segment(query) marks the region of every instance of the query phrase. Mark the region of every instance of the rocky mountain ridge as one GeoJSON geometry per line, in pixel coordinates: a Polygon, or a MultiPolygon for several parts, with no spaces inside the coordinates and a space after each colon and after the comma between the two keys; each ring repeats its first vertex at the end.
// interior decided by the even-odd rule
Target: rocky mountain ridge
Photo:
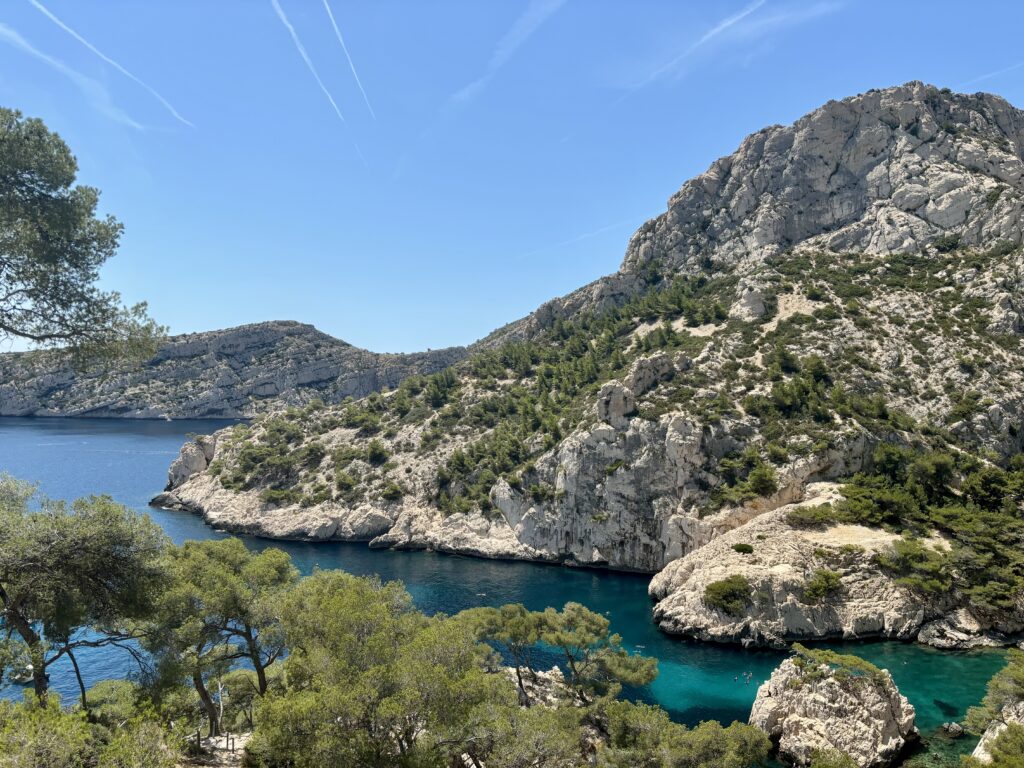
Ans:
{"type": "MultiPolygon", "coordinates": [[[[800,637],[914,637],[945,646],[1005,641],[1020,630],[1024,607],[991,594],[993,609],[981,617],[960,613],[971,600],[965,591],[944,602],[912,596],[891,552],[902,539],[873,522],[821,521],[820,534],[795,536],[784,515],[815,498],[823,484],[872,469],[879,446],[897,446],[917,456],[974,456],[937,485],[945,502],[958,497],[959,472],[1009,467],[1024,445],[1024,264],[1020,233],[1024,188],[1024,114],[996,96],[956,94],[914,82],[828,104],[791,125],[758,132],[671,198],[668,212],[639,228],[620,270],[489,336],[456,366],[433,376],[407,378],[395,391],[338,407],[288,409],[184,447],[159,503],[194,510],[221,528],[276,537],[364,540],[378,547],[416,548],[663,573],[651,585],[662,627],[705,639],[772,645],[800,637]],[[708,559],[776,599],[748,602],[735,617],[708,603],[708,559]],[[835,571],[840,586],[822,603],[801,601],[807,578],[819,570],[835,571]],[[870,539],[871,546],[843,540],[853,534],[870,539]]],[[[958,539],[947,548],[915,537],[912,568],[961,552],[958,539]]],[[[1006,580],[1024,578],[1020,562],[999,562],[1006,580]]],[[[916,510],[914,487],[885,489],[916,510]]],[[[1008,538],[1018,535],[1009,517],[997,524],[1008,538]]],[[[1007,506],[1020,503],[1004,483],[1007,506]]]]}
{"type": "Polygon", "coordinates": [[[222,330],[169,337],[155,354],[140,366],[90,372],[77,370],[57,352],[41,351],[0,355],[0,416],[83,416],[113,418],[245,418],[286,405],[303,405],[314,399],[337,403],[347,397],[360,398],[384,388],[392,388],[409,375],[434,373],[465,357],[465,348],[451,348],[412,354],[380,354],[357,348],[319,331],[312,326],[289,321],[272,321],[222,330]]]}
{"type": "Polygon", "coordinates": [[[787,126],[772,125],[747,137],[734,154],[716,160],[707,171],[687,182],[669,201],[667,212],[644,223],[630,239],[620,271],[547,303],[528,317],[497,330],[483,342],[493,344],[527,336],[583,308],[607,308],[645,290],[651,273],[690,274],[755,265],[797,246],[825,251],[873,254],[919,252],[943,238],[955,238],[958,244],[975,247],[1002,240],[1021,242],[1024,205],[1020,193],[1024,171],[1024,113],[997,96],[985,93],[959,94],[916,81],[828,103],[787,126]]]}

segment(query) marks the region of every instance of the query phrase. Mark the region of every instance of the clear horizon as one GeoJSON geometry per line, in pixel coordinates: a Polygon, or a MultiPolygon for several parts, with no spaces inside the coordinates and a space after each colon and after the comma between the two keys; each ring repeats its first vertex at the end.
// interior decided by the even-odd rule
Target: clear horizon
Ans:
{"type": "Polygon", "coordinates": [[[976,2],[969,16],[951,2],[887,5],[879,1],[586,4],[576,0],[520,0],[498,4],[272,0],[160,3],[11,0],[0,13],[0,104],[42,119],[65,139],[80,161],[79,182],[100,188],[102,208],[126,225],[119,255],[104,268],[102,287],[121,291],[127,302],[149,300],[152,315],[175,333],[211,330],[266,320],[296,320],[374,352],[405,352],[467,344],[618,267],[630,235],[643,221],[661,213],[673,192],[752,132],[772,123],[789,123],[827,101],[916,79],[967,92],[985,90],[1024,104],[1024,61],[1017,42],[1024,7],[1008,3],[976,2]]]}

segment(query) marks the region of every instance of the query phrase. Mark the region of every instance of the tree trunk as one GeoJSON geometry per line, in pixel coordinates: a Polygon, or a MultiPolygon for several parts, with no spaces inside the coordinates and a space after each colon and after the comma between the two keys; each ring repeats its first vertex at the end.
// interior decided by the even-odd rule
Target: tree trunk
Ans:
{"type": "Polygon", "coordinates": [[[73,652],[68,650],[67,654],[72,664],[75,673],[79,688],[82,707],[84,712],[88,713],[89,710],[86,690],[79,666],[73,652]]]}
{"type": "Polygon", "coordinates": [[[247,653],[257,675],[257,683],[258,693],[261,697],[266,694],[268,687],[268,682],[266,674],[266,666],[263,662],[257,642],[251,629],[247,627],[244,637],[246,641],[247,653]]]}
{"type": "Polygon", "coordinates": [[[45,703],[48,692],[48,677],[46,671],[45,653],[42,647],[42,638],[33,628],[31,622],[10,606],[6,592],[0,587],[0,597],[5,607],[4,615],[6,620],[11,624],[28,647],[33,670],[33,687],[40,704],[45,703]]]}
{"type": "Polygon", "coordinates": [[[268,687],[268,683],[265,666],[262,662],[259,651],[254,642],[250,639],[248,642],[249,646],[249,654],[257,676],[258,692],[261,697],[266,694],[268,687]]]}
{"type": "Polygon", "coordinates": [[[532,703],[526,690],[523,678],[521,665],[516,664],[515,669],[519,693],[519,702],[521,706],[530,707],[532,703]]]}
{"type": "Polygon", "coordinates": [[[219,714],[218,709],[204,682],[200,670],[195,670],[192,675],[193,683],[201,702],[203,708],[207,715],[210,725],[210,737],[215,737],[219,735],[219,714]]]}
{"type": "Polygon", "coordinates": [[[35,694],[40,704],[45,704],[48,693],[48,677],[42,655],[32,652],[33,664],[33,685],[35,694]]]}

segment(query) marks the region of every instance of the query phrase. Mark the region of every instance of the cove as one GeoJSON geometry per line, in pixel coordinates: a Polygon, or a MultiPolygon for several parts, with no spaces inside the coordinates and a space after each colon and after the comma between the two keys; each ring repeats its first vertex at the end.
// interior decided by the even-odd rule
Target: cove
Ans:
{"type": "MultiPolygon", "coordinates": [[[[690,725],[705,719],[746,721],[757,688],[786,654],[772,651],[754,651],[685,642],[660,633],[651,620],[647,576],[528,563],[493,561],[423,552],[370,551],[365,544],[282,542],[245,538],[251,548],[279,547],[287,551],[301,570],[340,568],[351,573],[403,581],[420,610],[450,614],[474,606],[521,602],[534,611],[574,600],[606,615],[627,646],[659,660],[660,676],[647,690],[629,692],[637,698],[660,704],[676,720],[690,725]]],[[[231,422],[0,418],[0,471],[34,483],[50,498],[70,498],[103,493],[142,513],[151,514],[174,542],[223,537],[192,514],[147,508],[147,501],[165,485],[167,468],[190,433],[208,433],[231,422]]],[[[1004,665],[1002,651],[943,652],[917,645],[894,642],[836,643],[828,647],[858,655],[890,671],[901,691],[917,709],[917,725],[926,736],[944,722],[961,719],[967,708],[981,701],[988,679],[1004,665]]],[[[102,649],[80,655],[87,684],[128,675],[133,669],[126,654],[115,649],[102,649]]],[[[53,688],[69,701],[78,694],[70,669],[55,667],[52,674],[53,688]]],[[[8,685],[1,695],[18,696],[20,690],[8,685]]],[[[972,740],[961,739],[957,748],[966,748],[972,740]]]]}

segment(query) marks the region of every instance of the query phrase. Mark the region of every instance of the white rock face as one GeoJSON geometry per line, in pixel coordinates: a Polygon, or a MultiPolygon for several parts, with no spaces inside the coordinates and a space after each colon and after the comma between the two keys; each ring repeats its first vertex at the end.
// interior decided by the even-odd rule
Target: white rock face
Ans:
{"type": "Polygon", "coordinates": [[[819,532],[794,529],[786,523],[786,514],[795,507],[824,503],[835,498],[833,486],[821,484],[809,486],[808,501],[778,508],[716,538],[670,564],[652,579],[649,591],[656,602],[654,617],[664,631],[706,641],[782,646],[793,640],[833,638],[855,639],[869,637],[914,638],[927,620],[941,615],[944,606],[927,604],[882,573],[873,562],[873,554],[889,545],[897,537],[880,530],[851,525],[835,526],[819,532]],[[744,576],[751,585],[751,599],[742,616],[734,616],[710,607],[703,601],[707,585],[734,575],[744,576]],[[840,574],[840,589],[821,600],[806,596],[806,584],[816,571],[826,569],[840,574]],[[749,545],[754,551],[748,554],[734,550],[734,545],[749,545]]]}
{"type": "Polygon", "coordinates": [[[675,373],[675,366],[669,356],[664,353],[659,353],[637,359],[632,365],[628,374],[624,381],[624,385],[635,397],[644,395],[659,383],[671,378],[675,373]]]}
{"type": "Polygon", "coordinates": [[[703,257],[725,265],[763,258],[798,243],[839,250],[884,253],[918,251],[943,234],[956,233],[965,246],[1005,238],[1019,243],[1023,218],[1021,199],[997,199],[990,207],[988,195],[1000,185],[1018,189],[1023,172],[1024,120],[1022,113],[1002,99],[986,94],[965,95],[946,93],[917,81],[903,86],[869,92],[840,101],[832,101],[789,126],[772,126],[746,138],[736,153],[715,162],[707,172],[690,181],[670,200],[668,213],[642,227],[631,241],[623,267],[636,272],[653,260],[678,270],[703,257]],[[970,131],[946,130],[951,125],[972,126],[970,131]]]}
{"type": "Polygon", "coordinates": [[[188,479],[184,485],[158,495],[151,502],[154,506],[197,512],[213,527],[227,531],[276,539],[368,541],[387,531],[394,525],[397,512],[384,507],[368,504],[351,507],[328,503],[306,508],[296,505],[279,507],[261,502],[258,493],[253,491],[234,492],[225,490],[215,478],[202,471],[188,479]]]}
{"type": "Polygon", "coordinates": [[[0,416],[78,416],[138,418],[246,418],[283,404],[302,405],[316,398],[335,403],[349,396],[362,397],[385,387],[392,388],[410,375],[434,373],[465,357],[466,349],[453,348],[409,355],[384,355],[362,350],[305,325],[293,322],[267,322],[224,330],[171,337],[143,366],[82,373],[51,352],[11,353],[0,355],[0,416]]]}
{"type": "Polygon", "coordinates": [[[989,749],[993,741],[1006,730],[1008,724],[1015,724],[1024,726],[1024,701],[1020,701],[1003,708],[1000,721],[992,723],[986,730],[971,756],[985,764],[993,762],[989,749]]]}
{"type": "Polygon", "coordinates": [[[178,486],[193,476],[207,469],[208,461],[206,454],[200,444],[196,442],[187,442],[181,449],[178,455],[172,463],[168,472],[168,489],[178,486]]]}
{"type": "Polygon", "coordinates": [[[827,665],[800,667],[794,659],[787,659],[773,673],[770,679],[760,686],[749,720],[750,724],[760,728],[779,744],[779,754],[798,765],[808,765],[815,750],[838,750],[852,758],[860,768],[876,768],[889,765],[917,734],[914,709],[899,692],[887,670],[880,670],[876,676],[843,677],[827,665]]]}
{"type": "Polygon", "coordinates": [[[630,389],[618,382],[609,382],[602,387],[597,400],[596,412],[599,420],[608,424],[617,429],[624,429],[629,423],[627,416],[635,411],[636,403],[634,394],[630,389]]]}
{"type": "Polygon", "coordinates": [[[747,288],[736,302],[730,309],[729,313],[730,317],[745,321],[750,321],[757,320],[763,317],[766,313],[765,297],[761,292],[752,288],[747,288]]]}

